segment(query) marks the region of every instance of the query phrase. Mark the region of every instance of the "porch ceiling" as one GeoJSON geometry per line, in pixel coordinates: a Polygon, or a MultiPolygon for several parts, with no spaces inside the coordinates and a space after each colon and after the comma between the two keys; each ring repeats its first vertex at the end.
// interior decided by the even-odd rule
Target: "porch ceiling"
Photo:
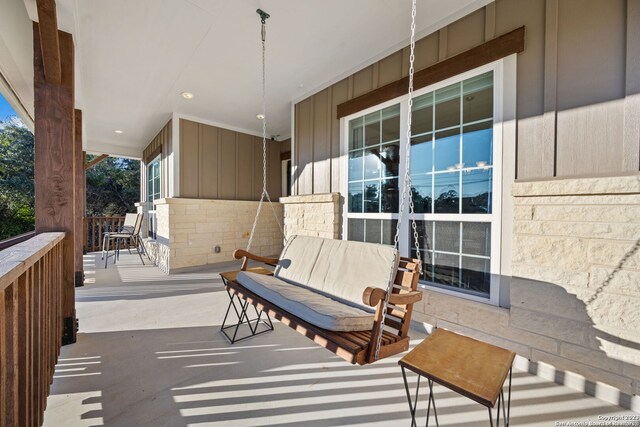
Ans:
{"type": "MultiPolygon", "coordinates": [[[[192,116],[253,133],[261,132],[261,125],[255,116],[261,110],[259,20],[254,11],[260,6],[271,14],[268,24],[267,88],[268,133],[285,139],[290,133],[290,108],[291,102],[376,60],[406,44],[408,39],[409,1],[383,0],[327,0],[320,2],[281,0],[226,1],[222,0],[113,0],[108,2],[67,0],[57,0],[59,28],[74,34],[76,46],[77,104],[83,111],[86,125],[85,146],[88,151],[139,153],[174,112],[192,116]],[[179,95],[184,91],[192,92],[196,97],[188,102],[179,95]]],[[[491,1],[487,0],[420,0],[417,28],[419,35],[425,35],[491,1]]],[[[24,0],[31,19],[37,20],[35,0],[24,0]]]]}

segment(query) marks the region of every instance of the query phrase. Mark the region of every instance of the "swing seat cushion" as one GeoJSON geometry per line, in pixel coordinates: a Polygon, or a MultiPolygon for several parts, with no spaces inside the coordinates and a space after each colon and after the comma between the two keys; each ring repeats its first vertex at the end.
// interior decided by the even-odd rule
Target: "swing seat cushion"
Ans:
{"type": "Polygon", "coordinates": [[[307,288],[288,283],[275,277],[248,272],[239,272],[236,280],[248,290],[270,302],[285,311],[323,329],[334,331],[355,331],[372,330],[374,321],[374,313],[338,301],[307,288]]]}
{"type": "Polygon", "coordinates": [[[368,243],[297,235],[291,237],[281,254],[274,276],[287,282],[309,288],[337,300],[367,309],[362,300],[364,291],[369,287],[387,289],[390,282],[394,280],[399,262],[399,253],[394,247],[368,243]]]}
{"type": "Polygon", "coordinates": [[[238,282],[252,292],[284,310],[318,327],[333,331],[363,331],[372,329],[374,322],[374,312],[363,303],[363,295],[367,287],[377,287],[387,290],[390,281],[394,280],[399,261],[398,251],[391,247],[360,242],[336,240],[306,236],[292,236],[283,250],[273,277],[246,272],[240,272],[237,277],[238,282]]]}

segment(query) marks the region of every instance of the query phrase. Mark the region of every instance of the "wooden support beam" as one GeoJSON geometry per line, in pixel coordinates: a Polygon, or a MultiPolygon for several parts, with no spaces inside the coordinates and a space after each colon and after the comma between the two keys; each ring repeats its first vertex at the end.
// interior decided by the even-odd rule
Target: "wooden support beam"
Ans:
{"type": "Polygon", "coordinates": [[[85,172],[84,165],[85,157],[82,148],[82,111],[75,108],[74,115],[74,128],[75,132],[74,139],[74,190],[75,194],[74,199],[74,245],[75,287],[84,286],[83,256],[84,218],[84,201],[86,196],[85,189],[85,172]]]}
{"type": "MultiPolygon", "coordinates": [[[[419,89],[500,59],[515,53],[519,53],[524,50],[525,34],[525,27],[521,27],[461,53],[441,61],[431,66],[416,72],[414,76],[414,89],[419,89]]],[[[338,119],[358,112],[406,94],[408,90],[409,78],[405,77],[338,105],[337,114],[338,119]]]]}
{"type": "Polygon", "coordinates": [[[87,162],[84,166],[84,169],[85,171],[98,164],[110,156],[106,154],[102,154],[94,159],[88,163],[87,162]]]}
{"type": "Polygon", "coordinates": [[[44,71],[45,77],[47,82],[60,85],[61,81],[62,71],[60,45],[60,41],[58,33],[56,6],[55,0],[36,0],[39,24],[39,33],[44,71]]]}
{"type": "Polygon", "coordinates": [[[61,300],[42,300],[43,305],[58,303],[62,306],[63,344],[70,344],[76,341],[77,323],[75,314],[74,215],[75,188],[74,183],[74,138],[75,134],[74,113],[74,46],[71,34],[58,31],[61,71],[59,84],[50,81],[45,75],[45,62],[43,52],[52,47],[41,43],[39,24],[34,23],[33,31],[34,47],[34,81],[35,137],[35,201],[36,233],[55,231],[65,231],[65,237],[62,243],[62,260],[61,271],[62,289],[61,300]]]}

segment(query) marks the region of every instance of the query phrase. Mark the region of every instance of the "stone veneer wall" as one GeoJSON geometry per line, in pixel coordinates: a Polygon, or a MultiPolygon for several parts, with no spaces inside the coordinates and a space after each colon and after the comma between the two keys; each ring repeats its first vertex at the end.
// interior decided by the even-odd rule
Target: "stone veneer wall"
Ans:
{"type": "Polygon", "coordinates": [[[640,309],[640,175],[619,177],[572,179],[515,183],[512,188],[514,200],[514,233],[512,245],[511,309],[504,309],[432,292],[426,292],[422,305],[414,310],[414,320],[460,332],[514,350],[532,372],[579,389],[613,403],[640,411],[640,309]]]}
{"type": "Polygon", "coordinates": [[[321,194],[293,196],[280,198],[280,202],[284,207],[284,228],[285,236],[298,235],[305,235],[336,239],[340,238],[340,193],[327,193],[321,194]]]}
{"type": "MultiPolygon", "coordinates": [[[[146,239],[145,246],[155,264],[168,274],[182,269],[233,260],[232,253],[236,248],[245,250],[259,202],[198,199],[167,198],[156,201],[157,231],[157,240],[146,239]],[[220,246],[220,253],[215,253],[215,246],[220,246]]],[[[263,206],[250,251],[263,256],[277,255],[281,252],[283,240],[280,229],[269,206],[263,206]]],[[[276,213],[280,221],[282,217],[282,204],[274,203],[276,213]]]]}

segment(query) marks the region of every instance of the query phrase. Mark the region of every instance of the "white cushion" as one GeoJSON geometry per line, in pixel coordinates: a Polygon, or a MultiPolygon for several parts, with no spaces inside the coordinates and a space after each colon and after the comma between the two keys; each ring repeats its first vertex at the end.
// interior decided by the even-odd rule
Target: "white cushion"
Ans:
{"type": "Polygon", "coordinates": [[[374,314],[332,299],[307,288],[288,283],[275,277],[248,272],[240,272],[237,276],[237,281],[252,292],[284,310],[320,328],[335,331],[349,331],[372,330],[374,321],[374,314]]]}
{"type": "Polygon", "coordinates": [[[362,297],[364,290],[368,287],[378,287],[386,290],[390,281],[394,280],[399,261],[398,251],[393,247],[353,241],[337,240],[306,236],[293,236],[283,250],[277,267],[275,271],[275,276],[290,283],[301,285],[317,290],[332,297],[363,307],[362,297]]]}

